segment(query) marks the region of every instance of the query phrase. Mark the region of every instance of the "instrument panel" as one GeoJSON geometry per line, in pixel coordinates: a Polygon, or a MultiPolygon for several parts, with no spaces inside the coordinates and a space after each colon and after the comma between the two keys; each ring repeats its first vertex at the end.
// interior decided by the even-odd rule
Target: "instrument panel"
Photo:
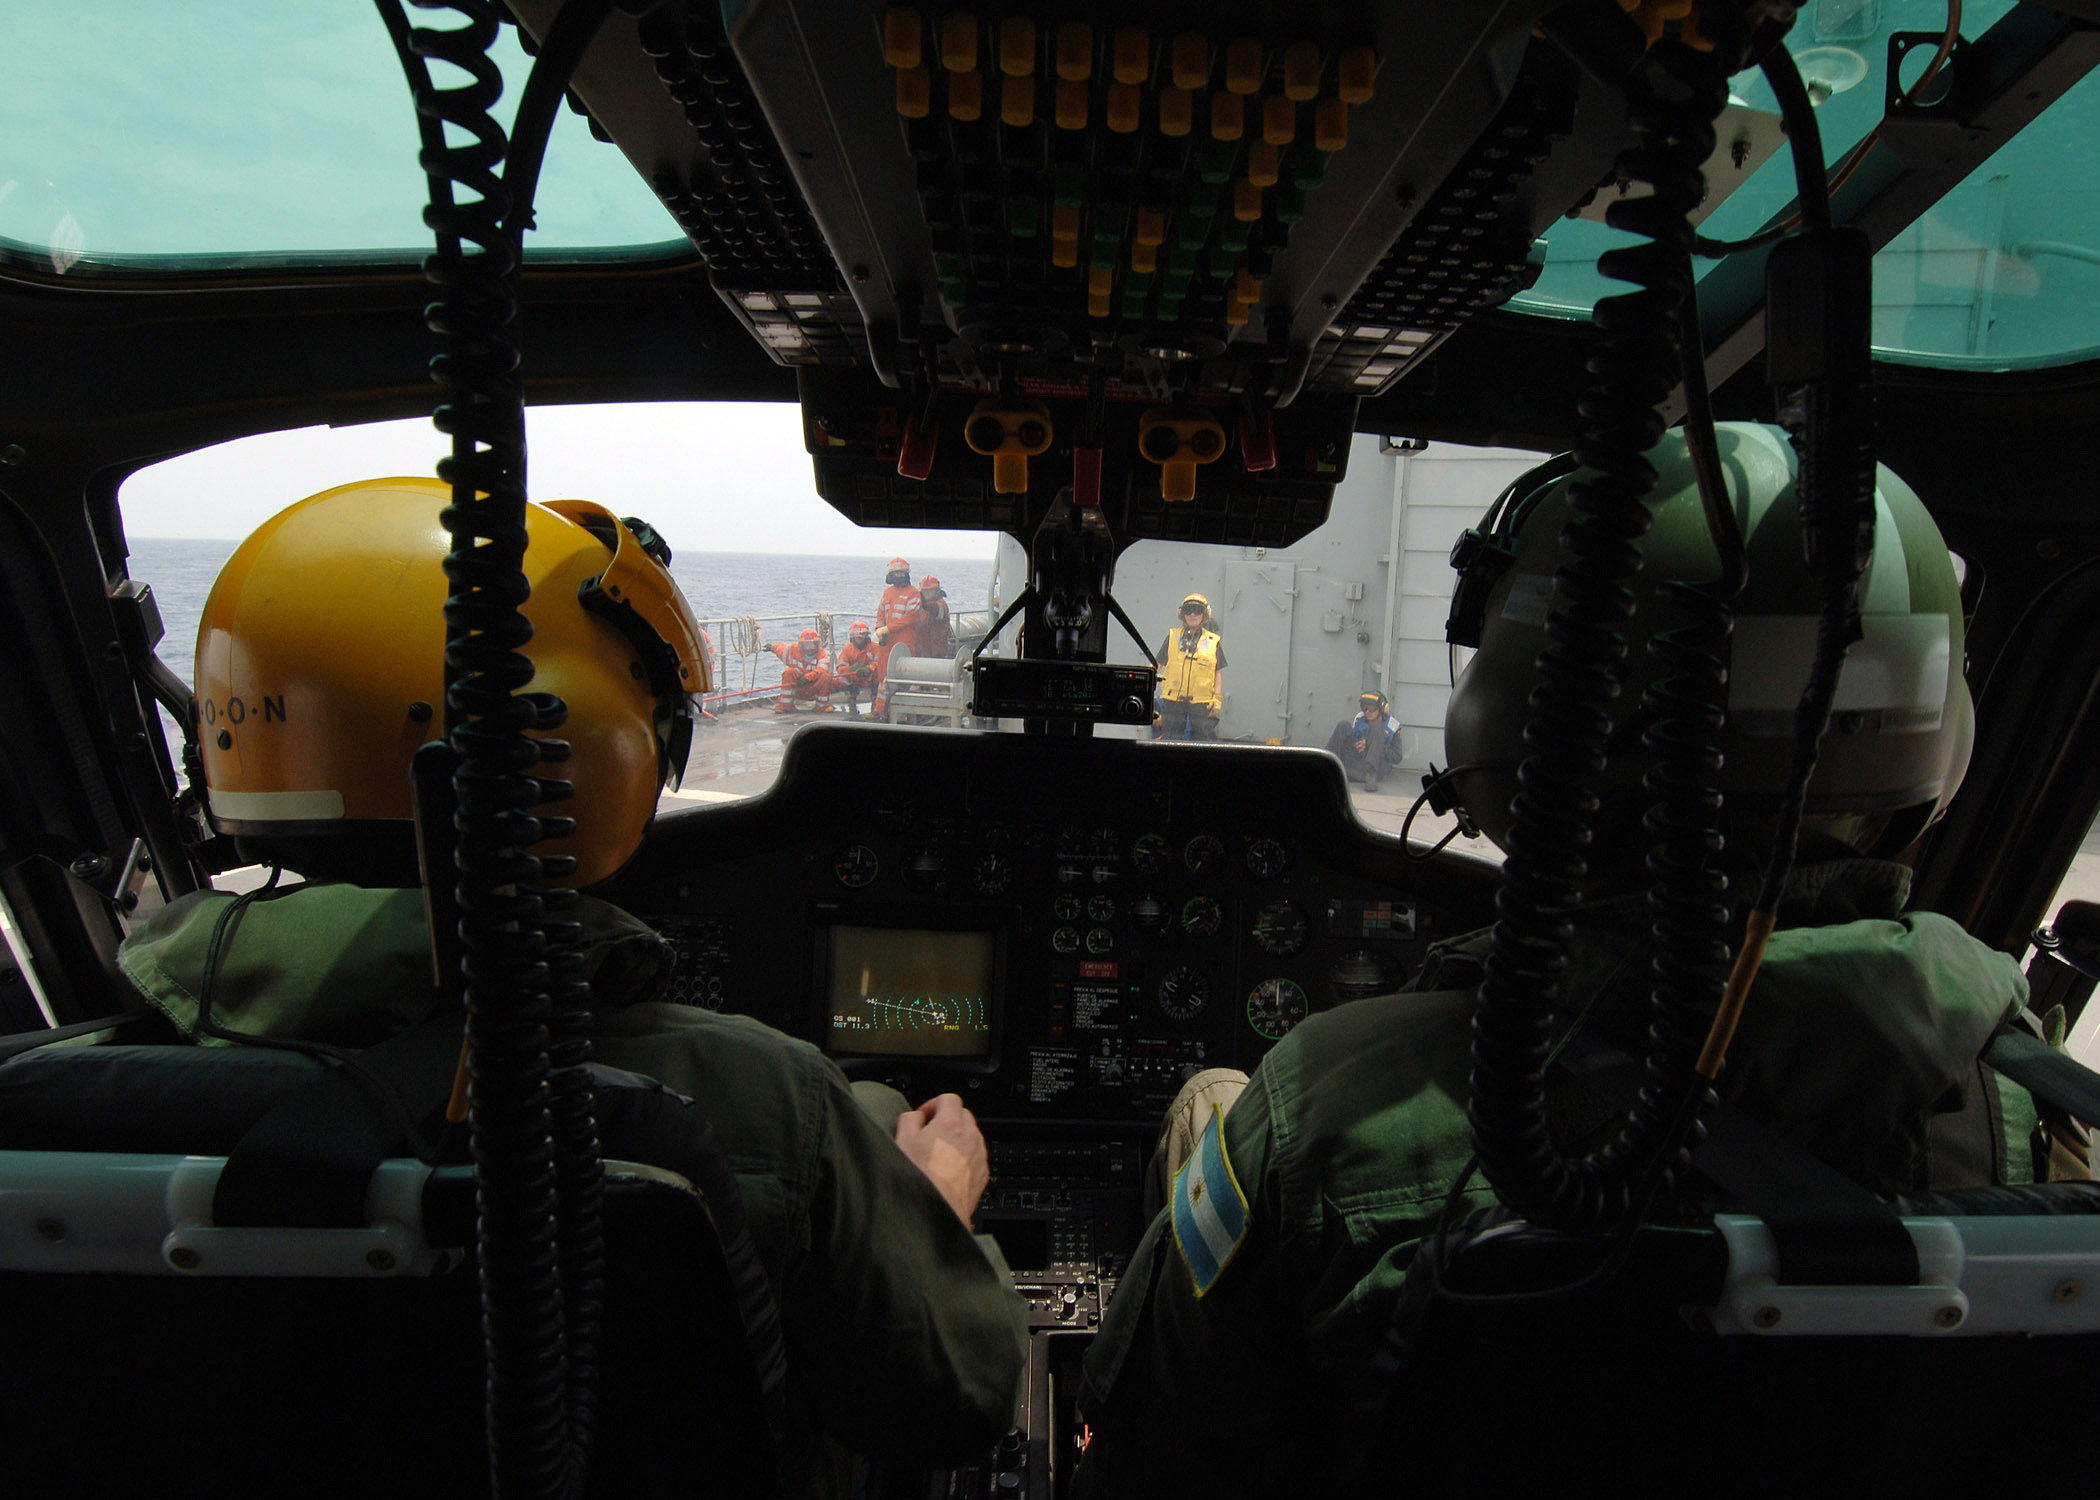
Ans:
{"type": "Polygon", "coordinates": [[[669,813],[608,895],[670,937],[679,952],[676,999],[749,1014],[824,1048],[852,1075],[885,1078],[913,1098],[953,1089],[985,1120],[1155,1127],[1182,1080],[1207,1066],[1250,1068],[1308,1014],[1403,985],[1432,941],[1478,924],[1487,909],[1493,874],[1406,861],[1399,842],[1354,818],[1339,765],[1320,751],[815,724],[791,739],[774,789],[748,802],[669,813]]]}

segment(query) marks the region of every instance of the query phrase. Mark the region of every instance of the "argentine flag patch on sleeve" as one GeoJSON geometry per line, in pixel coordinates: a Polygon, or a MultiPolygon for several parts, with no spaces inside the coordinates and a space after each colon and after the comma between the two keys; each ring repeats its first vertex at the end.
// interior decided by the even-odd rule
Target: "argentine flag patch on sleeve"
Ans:
{"type": "Polygon", "coordinates": [[[1223,1106],[1212,1103],[1210,1119],[1190,1157],[1175,1178],[1171,1198],[1173,1234],[1199,1298],[1206,1294],[1232,1259],[1248,1233],[1248,1206],[1227,1156],[1223,1134],[1223,1106]]]}

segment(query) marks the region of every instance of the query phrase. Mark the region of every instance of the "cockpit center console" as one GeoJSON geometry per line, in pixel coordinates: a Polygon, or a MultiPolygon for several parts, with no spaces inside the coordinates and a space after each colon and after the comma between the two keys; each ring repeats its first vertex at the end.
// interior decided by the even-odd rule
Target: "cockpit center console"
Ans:
{"type": "Polygon", "coordinates": [[[913,1102],[952,1090],[977,1114],[990,1146],[993,1175],[979,1225],[999,1239],[1042,1327],[1087,1328],[1144,1227],[1140,1180],[1165,1109],[1185,1079],[1210,1066],[1249,1069],[1306,1015],[1405,983],[1431,942],[1477,923],[1493,876],[1462,861],[1410,864],[1396,841],[1355,819],[1338,763],[1313,751],[813,724],[794,733],[774,789],[751,800],[667,814],[608,895],[671,937],[678,950],[677,999],[748,1014],[819,1046],[851,1076],[888,1081],[913,1102]]]}
{"type": "Polygon", "coordinates": [[[1080,1439],[1071,1406],[1080,1358],[1145,1227],[1145,1170],[1168,1105],[1186,1079],[1211,1066],[1248,1070],[1309,1014],[1397,988],[1418,970],[1429,944],[1483,921],[1496,879],[1492,868],[1460,858],[1413,864],[1395,838],[1369,829],[1353,814],[1339,763],[1318,751],[812,723],[792,735],[774,789],[750,800],[669,813],[606,895],[668,935],[678,949],[677,1000],[747,1014],[818,1046],[850,1076],[888,1082],[913,1103],[954,1091],[973,1109],[988,1143],[992,1176],[976,1224],[1000,1242],[1035,1331],[1016,1431],[982,1464],[949,1475],[947,1494],[1056,1494],[1080,1439]]]}

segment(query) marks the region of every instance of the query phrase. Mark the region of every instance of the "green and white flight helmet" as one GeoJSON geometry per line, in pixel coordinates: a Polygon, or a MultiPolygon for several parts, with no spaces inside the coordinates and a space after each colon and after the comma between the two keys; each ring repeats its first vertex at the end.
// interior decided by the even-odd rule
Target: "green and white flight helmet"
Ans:
{"type": "MultiPolygon", "coordinates": [[[[1875,546],[1863,586],[1862,638],[1847,653],[1807,797],[1807,813],[1821,827],[1866,852],[1892,853],[1908,845],[1947,808],[1966,770],[1974,735],[1973,705],[1963,673],[1964,635],[1960,586],[1946,542],[1916,492],[1885,466],[1877,467],[1875,546]]],[[[1715,780],[1735,821],[1776,811],[1791,763],[1797,705],[1810,673],[1819,616],[1818,589],[1803,560],[1795,488],[1800,460],[1783,429],[1754,423],[1721,423],[1716,441],[1727,490],[1746,539],[1747,584],[1733,606],[1722,766],[1715,780]]],[[[1571,485],[1588,472],[1562,462],[1534,497],[1523,479],[1513,488],[1514,556],[1487,592],[1478,648],[1452,689],[1445,724],[1454,795],[1490,838],[1506,849],[1516,777],[1545,630],[1571,485]]],[[[1653,636],[1689,622],[1689,611],[1662,583],[1714,581],[1720,571],[1684,436],[1673,430],[1646,456],[1660,477],[1648,501],[1655,524],[1643,542],[1621,692],[1615,702],[1608,766],[1598,781],[1597,847],[1645,848],[1638,821],[1649,799],[1639,778],[1655,756],[1638,742],[1648,718],[1641,697],[1665,666],[1647,647],[1653,636]]]]}

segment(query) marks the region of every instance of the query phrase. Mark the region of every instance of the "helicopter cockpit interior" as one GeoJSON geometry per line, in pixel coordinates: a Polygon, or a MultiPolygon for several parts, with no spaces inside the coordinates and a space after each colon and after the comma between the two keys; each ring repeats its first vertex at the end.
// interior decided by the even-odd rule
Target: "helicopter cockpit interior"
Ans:
{"type": "MultiPolygon", "coordinates": [[[[1141,1185],[1161,1114],[1185,1078],[1214,1065],[1250,1070],[1305,1017],[1405,986],[1436,942],[1563,899],[1565,890],[1366,827],[1332,758],[1305,744],[1170,745],[1095,732],[1151,723],[1156,664],[1114,597],[1117,559],[1136,543],[1284,550],[1327,523],[1362,434],[1580,456],[1606,529],[1644,526],[1643,452],[1678,427],[1698,460],[1718,418],[1782,424],[1803,456],[1803,512],[1827,535],[1871,534],[1876,460],[1911,482],[1959,559],[1975,741],[1960,796],[1914,850],[1914,901],[2025,962],[2100,801],[2100,520],[2086,499],[2100,372],[2100,6],[2085,0],[1500,0],[1494,4],[924,5],[798,0],[351,0],[290,14],[108,2],[26,14],[0,73],[15,160],[0,188],[0,322],[11,334],[1,415],[0,891],[14,963],[0,978],[0,1099],[11,1059],[99,1053],[134,1009],[114,955],[137,911],[201,890],[246,861],[201,798],[202,708],[127,543],[122,485],[149,463],[259,433],[433,414],[449,441],[456,553],[513,571],[522,555],[527,406],[674,401],[794,402],[817,496],[857,525],[1005,533],[1027,550],[1017,646],[973,661],[977,717],[1001,732],[820,725],[796,733],[770,792],[660,815],[633,861],[599,891],[671,941],[680,1003],[751,1015],[910,1097],[959,1092],[983,1124],[994,1180],[978,1212],[1029,1305],[1032,1363],[1008,1444],[944,1475],[891,1476],[889,1493],[1062,1495],[1084,1442],[1069,1386],[1146,1224],[1141,1185]]],[[[103,1097],[95,1131],[0,1125],[0,1271],[25,1305],[67,1278],[211,1280],[211,1187],[145,1189],[103,1219],[66,1161],[121,1154],[103,1097]]],[[[385,1200],[421,1226],[422,1253],[293,1220],[233,1256],[245,1275],[427,1278],[492,1251],[474,1227],[475,1171],[426,1172],[385,1200]]],[[[2052,1312],[1989,1324],[2090,1356],[2100,1244],[2054,1242],[2018,1284],[2053,1288],[2052,1312]]],[[[1638,560],[1597,547],[1552,606],[1570,638],[1603,636],[1638,560]]],[[[2100,964],[2068,919],[2029,971],[2073,1023],[2100,964]]],[[[520,1424],[496,1391],[490,1443],[560,1448],[576,1411],[548,1397],[520,1424]]],[[[514,854],[503,818],[460,813],[462,871],[514,854]]],[[[494,947],[524,919],[465,888],[442,899],[494,947]]],[[[1603,723],[1541,731],[1543,761],[1603,755],[1603,723]]],[[[2100,1211],[2077,1185],[2000,1211],[2065,1222],[2100,1211]]],[[[8,1407],[52,1413],[39,1358],[9,1362],[8,1407]]],[[[1598,679],[1578,639],[1539,669],[1545,695],[1598,679]]],[[[1798,728],[1809,759],[1830,718],[1840,641],[1798,728]]],[[[433,772],[432,827],[477,783],[466,761],[433,772]]],[[[490,632],[505,570],[451,628],[490,632]]],[[[1484,521],[1452,559],[1469,581],[1498,540],[1484,521]]],[[[1858,583],[1827,550],[1832,620],[1858,583]]],[[[491,1293],[531,1324],[545,1288],[491,1293]]],[[[1695,1127],[1691,1105],[1661,1128],[1660,1161],[1695,1127]]]]}

